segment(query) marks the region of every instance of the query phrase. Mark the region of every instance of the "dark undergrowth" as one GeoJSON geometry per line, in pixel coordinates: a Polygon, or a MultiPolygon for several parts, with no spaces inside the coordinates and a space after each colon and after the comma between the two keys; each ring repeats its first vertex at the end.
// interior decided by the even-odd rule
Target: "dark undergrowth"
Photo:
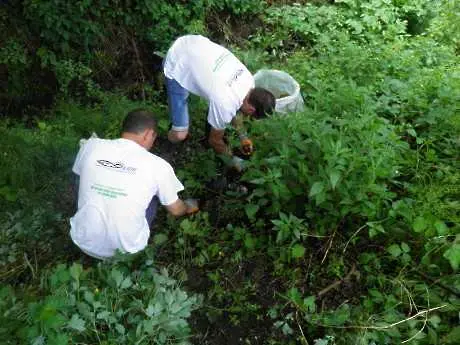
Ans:
{"type": "MultiPolygon", "coordinates": [[[[364,344],[456,344],[459,338],[460,252],[459,97],[460,93],[458,4],[450,1],[268,1],[241,1],[211,0],[191,2],[143,1],[112,4],[100,0],[69,1],[4,1],[0,10],[2,32],[0,58],[2,116],[0,127],[0,343],[11,344],[364,344]],[[135,255],[121,255],[106,263],[85,256],[70,242],[68,219],[76,212],[76,193],[71,168],[80,140],[94,133],[104,138],[117,138],[121,120],[130,109],[143,107],[153,110],[159,121],[159,137],[152,151],[170,162],[186,188],[182,196],[199,198],[201,212],[188,218],[172,219],[162,208],[152,229],[149,247],[135,255]],[[287,71],[299,82],[305,102],[305,111],[245,123],[256,148],[243,174],[229,173],[206,144],[205,102],[191,96],[192,134],[183,144],[173,145],[165,139],[169,124],[161,72],[161,56],[174,38],[184,33],[203,33],[230,47],[253,72],[265,67],[287,71]]],[[[237,148],[237,137],[230,129],[226,139],[237,148]]]]}

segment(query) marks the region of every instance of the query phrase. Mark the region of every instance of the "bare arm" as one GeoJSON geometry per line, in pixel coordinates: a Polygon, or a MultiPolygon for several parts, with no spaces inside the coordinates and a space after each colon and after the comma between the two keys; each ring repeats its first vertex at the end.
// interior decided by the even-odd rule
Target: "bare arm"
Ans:
{"type": "Polygon", "coordinates": [[[244,132],[243,117],[243,116],[239,114],[234,117],[233,118],[231,122],[232,126],[234,127],[238,134],[240,134],[243,130],[244,132]]]}
{"type": "Polygon", "coordinates": [[[188,214],[196,212],[196,208],[189,206],[180,199],[177,199],[175,202],[169,205],[165,206],[168,212],[172,215],[176,217],[182,216],[188,214]]]}
{"type": "Polygon", "coordinates": [[[225,144],[224,139],[225,130],[223,130],[211,128],[211,130],[209,136],[208,141],[210,145],[218,155],[219,154],[231,155],[231,151],[227,145],[225,144]]]}

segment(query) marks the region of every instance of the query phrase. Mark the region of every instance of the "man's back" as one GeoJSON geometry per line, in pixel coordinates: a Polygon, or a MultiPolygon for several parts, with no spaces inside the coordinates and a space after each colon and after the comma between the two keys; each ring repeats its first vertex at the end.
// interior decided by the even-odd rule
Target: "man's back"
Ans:
{"type": "Polygon", "coordinates": [[[210,109],[211,113],[208,119],[214,128],[221,128],[230,121],[241,106],[246,95],[254,86],[254,80],[252,75],[248,70],[230,51],[202,36],[196,35],[187,35],[177,39],[169,50],[165,60],[164,71],[167,78],[176,80],[179,84],[187,90],[206,99],[210,102],[210,109]]]}
{"type": "Polygon", "coordinates": [[[133,141],[121,138],[116,140],[90,139],[80,151],[74,164],[73,171],[80,176],[78,211],[71,221],[71,236],[74,242],[84,251],[88,254],[97,257],[111,257],[117,248],[126,252],[136,252],[146,247],[149,236],[149,228],[145,215],[145,211],[153,197],[161,190],[161,203],[166,204],[177,200],[177,191],[184,188],[177,179],[170,179],[174,174],[170,165],[162,159],[152,154],[133,141]]]}

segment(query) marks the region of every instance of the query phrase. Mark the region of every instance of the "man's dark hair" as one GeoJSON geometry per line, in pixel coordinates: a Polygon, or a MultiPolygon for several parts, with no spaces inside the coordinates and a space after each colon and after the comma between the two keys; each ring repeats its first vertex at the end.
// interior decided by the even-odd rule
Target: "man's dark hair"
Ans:
{"type": "Polygon", "coordinates": [[[157,122],[154,117],[153,113],[145,109],[136,109],[129,112],[123,121],[122,128],[122,132],[136,133],[137,134],[141,133],[147,129],[152,129],[157,133],[157,122]]]}
{"type": "Polygon", "coordinates": [[[273,94],[269,91],[260,87],[256,87],[250,91],[248,99],[248,103],[252,105],[255,109],[253,116],[254,118],[259,119],[263,118],[272,113],[275,107],[276,100],[273,94]]]}

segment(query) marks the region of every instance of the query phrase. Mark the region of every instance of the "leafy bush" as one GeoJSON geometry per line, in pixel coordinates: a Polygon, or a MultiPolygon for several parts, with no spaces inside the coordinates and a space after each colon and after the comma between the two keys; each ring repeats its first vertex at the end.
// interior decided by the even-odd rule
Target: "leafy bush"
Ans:
{"type": "MultiPolygon", "coordinates": [[[[186,3],[139,1],[111,6],[97,0],[65,5],[76,11],[72,19],[61,1],[57,1],[63,18],[42,11],[50,2],[27,2],[28,10],[40,13],[35,22],[39,28],[48,19],[56,23],[69,20],[89,38],[88,43],[68,37],[69,49],[59,48],[50,28],[36,57],[17,34],[0,51],[3,64],[24,74],[38,61],[55,74],[62,95],[80,97],[88,106],[60,101],[52,112],[27,123],[29,128],[5,120],[0,127],[2,153],[6,153],[0,167],[1,274],[12,286],[2,290],[1,311],[5,321],[0,333],[13,342],[159,343],[180,342],[191,333],[186,320],[198,303],[152,267],[166,263],[180,266],[186,289],[205,293],[206,303],[192,315],[196,343],[333,344],[456,344],[458,337],[460,247],[459,226],[459,133],[458,3],[450,1],[392,0],[316,2],[238,2],[210,0],[186,3]],[[168,128],[167,109],[161,88],[142,86],[148,78],[145,51],[164,51],[175,36],[187,32],[205,32],[215,13],[230,22],[239,22],[235,15],[253,25],[264,19],[262,32],[250,38],[250,49],[239,47],[233,49],[253,72],[262,67],[286,70],[300,83],[306,106],[304,112],[247,123],[256,148],[244,176],[223,176],[220,164],[202,142],[206,104],[191,96],[192,136],[184,145],[170,150],[164,140],[168,128]],[[61,192],[70,180],[70,167],[81,137],[87,137],[94,131],[102,137],[117,138],[120,121],[128,110],[141,106],[152,108],[159,116],[160,140],[154,151],[170,160],[190,195],[201,199],[201,212],[189,218],[175,220],[160,212],[152,236],[153,248],[111,263],[89,264],[86,270],[73,260],[81,255],[66,236],[69,195],[61,192]],[[126,74],[135,73],[138,83],[121,93],[142,87],[144,100],[152,96],[159,102],[136,102],[103,92],[91,82],[106,75],[118,80],[120,67],[126,74]],[[103,28],[101,34],[81,30],[90,19],[103,28]],[[216,182],[229,185],[212,189],[216,182]]],[[[239,143],[234,133],[229,133],[230,142],[239,143]]]]}
{"type": "Polygon", "coordinates": [[[264,9],[267,5],[267,2],[263,0],[256,0],[258,1],[250,0],[237,1],[227,0],[206,0],[207,4],[211,9],[219,11],[223,11],[228,12],[235,16],[248,16],[260,14],[264,9]]]}
{"type": "Polygon", "coordinates": [[[49,275],[43,277],[39,296],[29,295],[27,304],[17,298],[11,287],[3,287],[0,291],[2,298],[0,309],[4,319],[0,333],[12,344],[18,341],[37,344],[66,344],[70,342],[106,343],[131,344],[135,342],[145,344],[189,344],[187,339],[190,331],[187,320],[193,310],[198,307],[200,300],[197,296],[190,296],[178,287],[176,281],[170,277],[166,270],[158,272],[152,266],[152,261],[147,260],[137,267],[133,267],[129,264],[99,264],[97,268],[84,269],[80,264],[67,265],[63,264],[57,265],[49,275]]]}
{"type": "Polygon", "coordinates": [[[284,40],[310,45],[320,42],[328,42],[332,44],[334,40],[345,34],[352,39],[369,42],[382,39],[387,40],[393,40],[406,33],[408,29],[408,19],[412,17],[413,26],[426,27],[429,20],[438,7],[436,2],[432,4],[422,0],[399,1],[383,0],[364,1],[358,0],[342,0],[337,2],[336,6],[308,4],[301,6],[297,4],[289,6],[272,7],[267,12],[267,22],[277,28],[273,35],[284,40]]]}
{"type": "Polygon", "coordinates": [[[53,238],[60,241],[63,236],[67,237],[67,231],[62,231],[67,221],[61,213],[56,213],[51,205],[43,205],[27,212],[21,209],[13,213],[3,211],[0,215],[1,224],[0,229],[0,279],[5,282],[9,281],[13,281],[26,272],[30,273],[30,278],[33,279],[37,278],[39,269],[38,264],[46,264],[53,256],[57,257],[61,254],[53,246],[53,241],[44,241],[43,239],[53,238]]]}

